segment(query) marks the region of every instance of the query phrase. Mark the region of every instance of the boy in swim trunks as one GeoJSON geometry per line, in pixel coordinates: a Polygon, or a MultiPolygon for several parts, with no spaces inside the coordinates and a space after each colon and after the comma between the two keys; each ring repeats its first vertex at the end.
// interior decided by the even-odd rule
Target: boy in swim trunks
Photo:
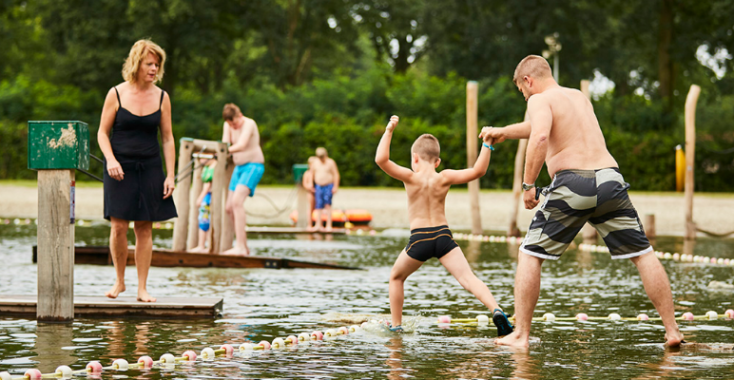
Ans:
{"type": "Polygon", "coordinates": [[[222,253],[224,254],[237,255],[249,255],[249,250],[247,246],[246,225],[246,214],[244,203],[248,196],[252,197],[258,184],[264,173],[264,156],[260,144],[260,138],[258,128],[254,120],[244,116],[235,104],[230,103],[224,106],[223,117],[225,121],[222,142],[231,143],[229,151],[236,166],[231,178],[226,205],[227,214],[234,220],[236,242],[233,248],[222,253]]]}
{"type": "Polygon", "coordinates": [[[199,209],[198,221],[199,227],[198,246],[190,250],[192,252],[202,253],[207,252],[206,245],[209,235],[211,216],[211,212],[210,208],[211,202],[211,189],[215,166],[217,162],[215,158],[200,158],[200,164],[205,165],[201,175],[203,186],[200,194],[196,201],[196,205],[199,209]]]}
{"type": "Polygon", "coordinates": [[[334,160],[328,157],[328,153],[326,149],[320,146],[316,150],[316,157],[309,158],[309,169],[313,174],[315,204],[314,208],[316,212],[315,221],[315,225],[310,229],[315,230],[322,230],[322,218],[321,220],[322,211],[326,212],[327,221],[325,231],[332,231],[332,216],[331,207],[333,194],[335,194],[338,190],[340,179],[338,168],[334,160]]]}
{"type": "Polygon", "coordinates": [[[393,178],[403,181],[408,195],[408,209],[411,232],[410,241],[397,259],[392,269],[389,282],[389,290],[392,321],[390,328],[394,331],[401,331],[402,313],[404,298],[404,283],[408,276],[417,270],[427,260],[434,257],[457,279],[462,286],[493,312],[493,320],[498,330],[498,337],[510,334],[513,328],[508,319],[485,284],[474,275],[461,249],[453,239],[445,215],[445,199],[451,185],[468,183],[485,175],[489,162],[492,138],[485,138],[481,152],[473,168],[458,170],[444,170],[438,173],[440,147],[437,139],[428,133],[417,138],[411,149],[411,166],[412,170],[398,165],[389,159],[390,144],[393,131],[399,121],[398,116],[392,116],[377,149],[375,161],[380,168],[393,178]]]}

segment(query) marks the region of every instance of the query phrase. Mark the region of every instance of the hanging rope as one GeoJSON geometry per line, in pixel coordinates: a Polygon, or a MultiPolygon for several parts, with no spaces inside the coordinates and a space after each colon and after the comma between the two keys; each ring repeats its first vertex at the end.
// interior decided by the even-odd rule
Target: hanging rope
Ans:
{"type": "Polygon", "coordinates": [[[261,193],[255,194],[264,198],[272,205],[275,210],[275,214],[262,214],[254,213],[247,211],[246,212],[248,216],[260,217],[265,218],[274,218],[279,216],[293,207],[293,203],[295,200],[294,195],[297,194],[297,185],[295,185],[289,194],[283,206],[279,208],[271,198],[264,194],[261,193]]]}

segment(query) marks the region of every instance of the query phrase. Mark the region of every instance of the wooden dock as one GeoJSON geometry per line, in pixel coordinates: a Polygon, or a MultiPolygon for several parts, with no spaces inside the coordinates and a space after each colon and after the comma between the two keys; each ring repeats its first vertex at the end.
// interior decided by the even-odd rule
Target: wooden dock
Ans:
{"type": "MultiPolygon", "coordinates": [[[[193,253],[158,249],[154,249],[150,266],[161,267],[217,268],[259,268],[276,269],[299,268],[357,270],[362,268],[344,266],[333,264],[312,262],[275,257],[255,256],[238,256],[198,253],[193,253]]],[[[109,265],[113,265],[108,246],[75,246],[75,264],[109,265]]],[[[135,265],[134,247],[129,247],[127,265],[131,266],[135,265]]],[[[37,247],[33,246],[33,262],[37,263],[37,247]]]]}
{"type": "Polygon", "coordinates": [[[310,234],[333,235],[345,235],[347,230],[344,228],[333,228],[331,232],[321,231],[312,231],[307,229],[294,227],[247,227],[247,233],[270,234],[310,234]]]}
{"type": "MultiPolygon", "coordinates": [[[[223,298],[175,297],[157,297],[157,302],[150,303],[137,301],[135,297],[120,297],[113,299],[102,296],[74,296],[74,317],[107,317],[111,316],[187,319],[215,318],[222,315],[223,303],[223,298]]],[[[20,316],[32,318],[36,318],[37,295],[0,295],[0,314],[5,315],[20,316]]]]}

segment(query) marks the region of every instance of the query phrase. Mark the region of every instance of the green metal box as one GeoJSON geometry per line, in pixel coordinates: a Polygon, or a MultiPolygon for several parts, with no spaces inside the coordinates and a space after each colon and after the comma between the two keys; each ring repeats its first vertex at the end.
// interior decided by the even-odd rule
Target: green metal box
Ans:
{"type": "Polygon", "coordinates": [[[28,169],[89,169],[90,138],[87,124],[80,121],[28,121],[28,169]]]}
{"type": "Polygon", "coordinates": [[[295,183],[297,184],[301,183],[304,174],[308,169],[308,164],[294,164],[293,167],[293,172],[295,183]]]}

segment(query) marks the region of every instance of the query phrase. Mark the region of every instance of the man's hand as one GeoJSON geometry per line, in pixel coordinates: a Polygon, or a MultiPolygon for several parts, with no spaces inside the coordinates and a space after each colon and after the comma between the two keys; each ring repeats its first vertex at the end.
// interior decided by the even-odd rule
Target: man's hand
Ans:
{"type": "Polygon", "coordinates": [[[497,128],[489,126],[484,126],[479,134],[479,138],[482,138],[486,143],[488,138],[491,139],[493,144],[497,144],[503,142],[506,138],[503,132],[503,128],[497,128]]]}
{"type": "Polygon", "coordinates": [[[399,121],[399,117],[395,115],[393,115],[390,119],[390,121],[386,127],[386,132],[392,132],[395,128],[397,125],[399,121]]]}
{"type": "Polygon", "coordinates": [[[537,188],[533,188],[529,190],[525,191],[524,190],[523,199],[526,209],[530,210],[534,208],[538,205],[539,201],[540,200],[536,200],[536,194],[537,188]]]}

